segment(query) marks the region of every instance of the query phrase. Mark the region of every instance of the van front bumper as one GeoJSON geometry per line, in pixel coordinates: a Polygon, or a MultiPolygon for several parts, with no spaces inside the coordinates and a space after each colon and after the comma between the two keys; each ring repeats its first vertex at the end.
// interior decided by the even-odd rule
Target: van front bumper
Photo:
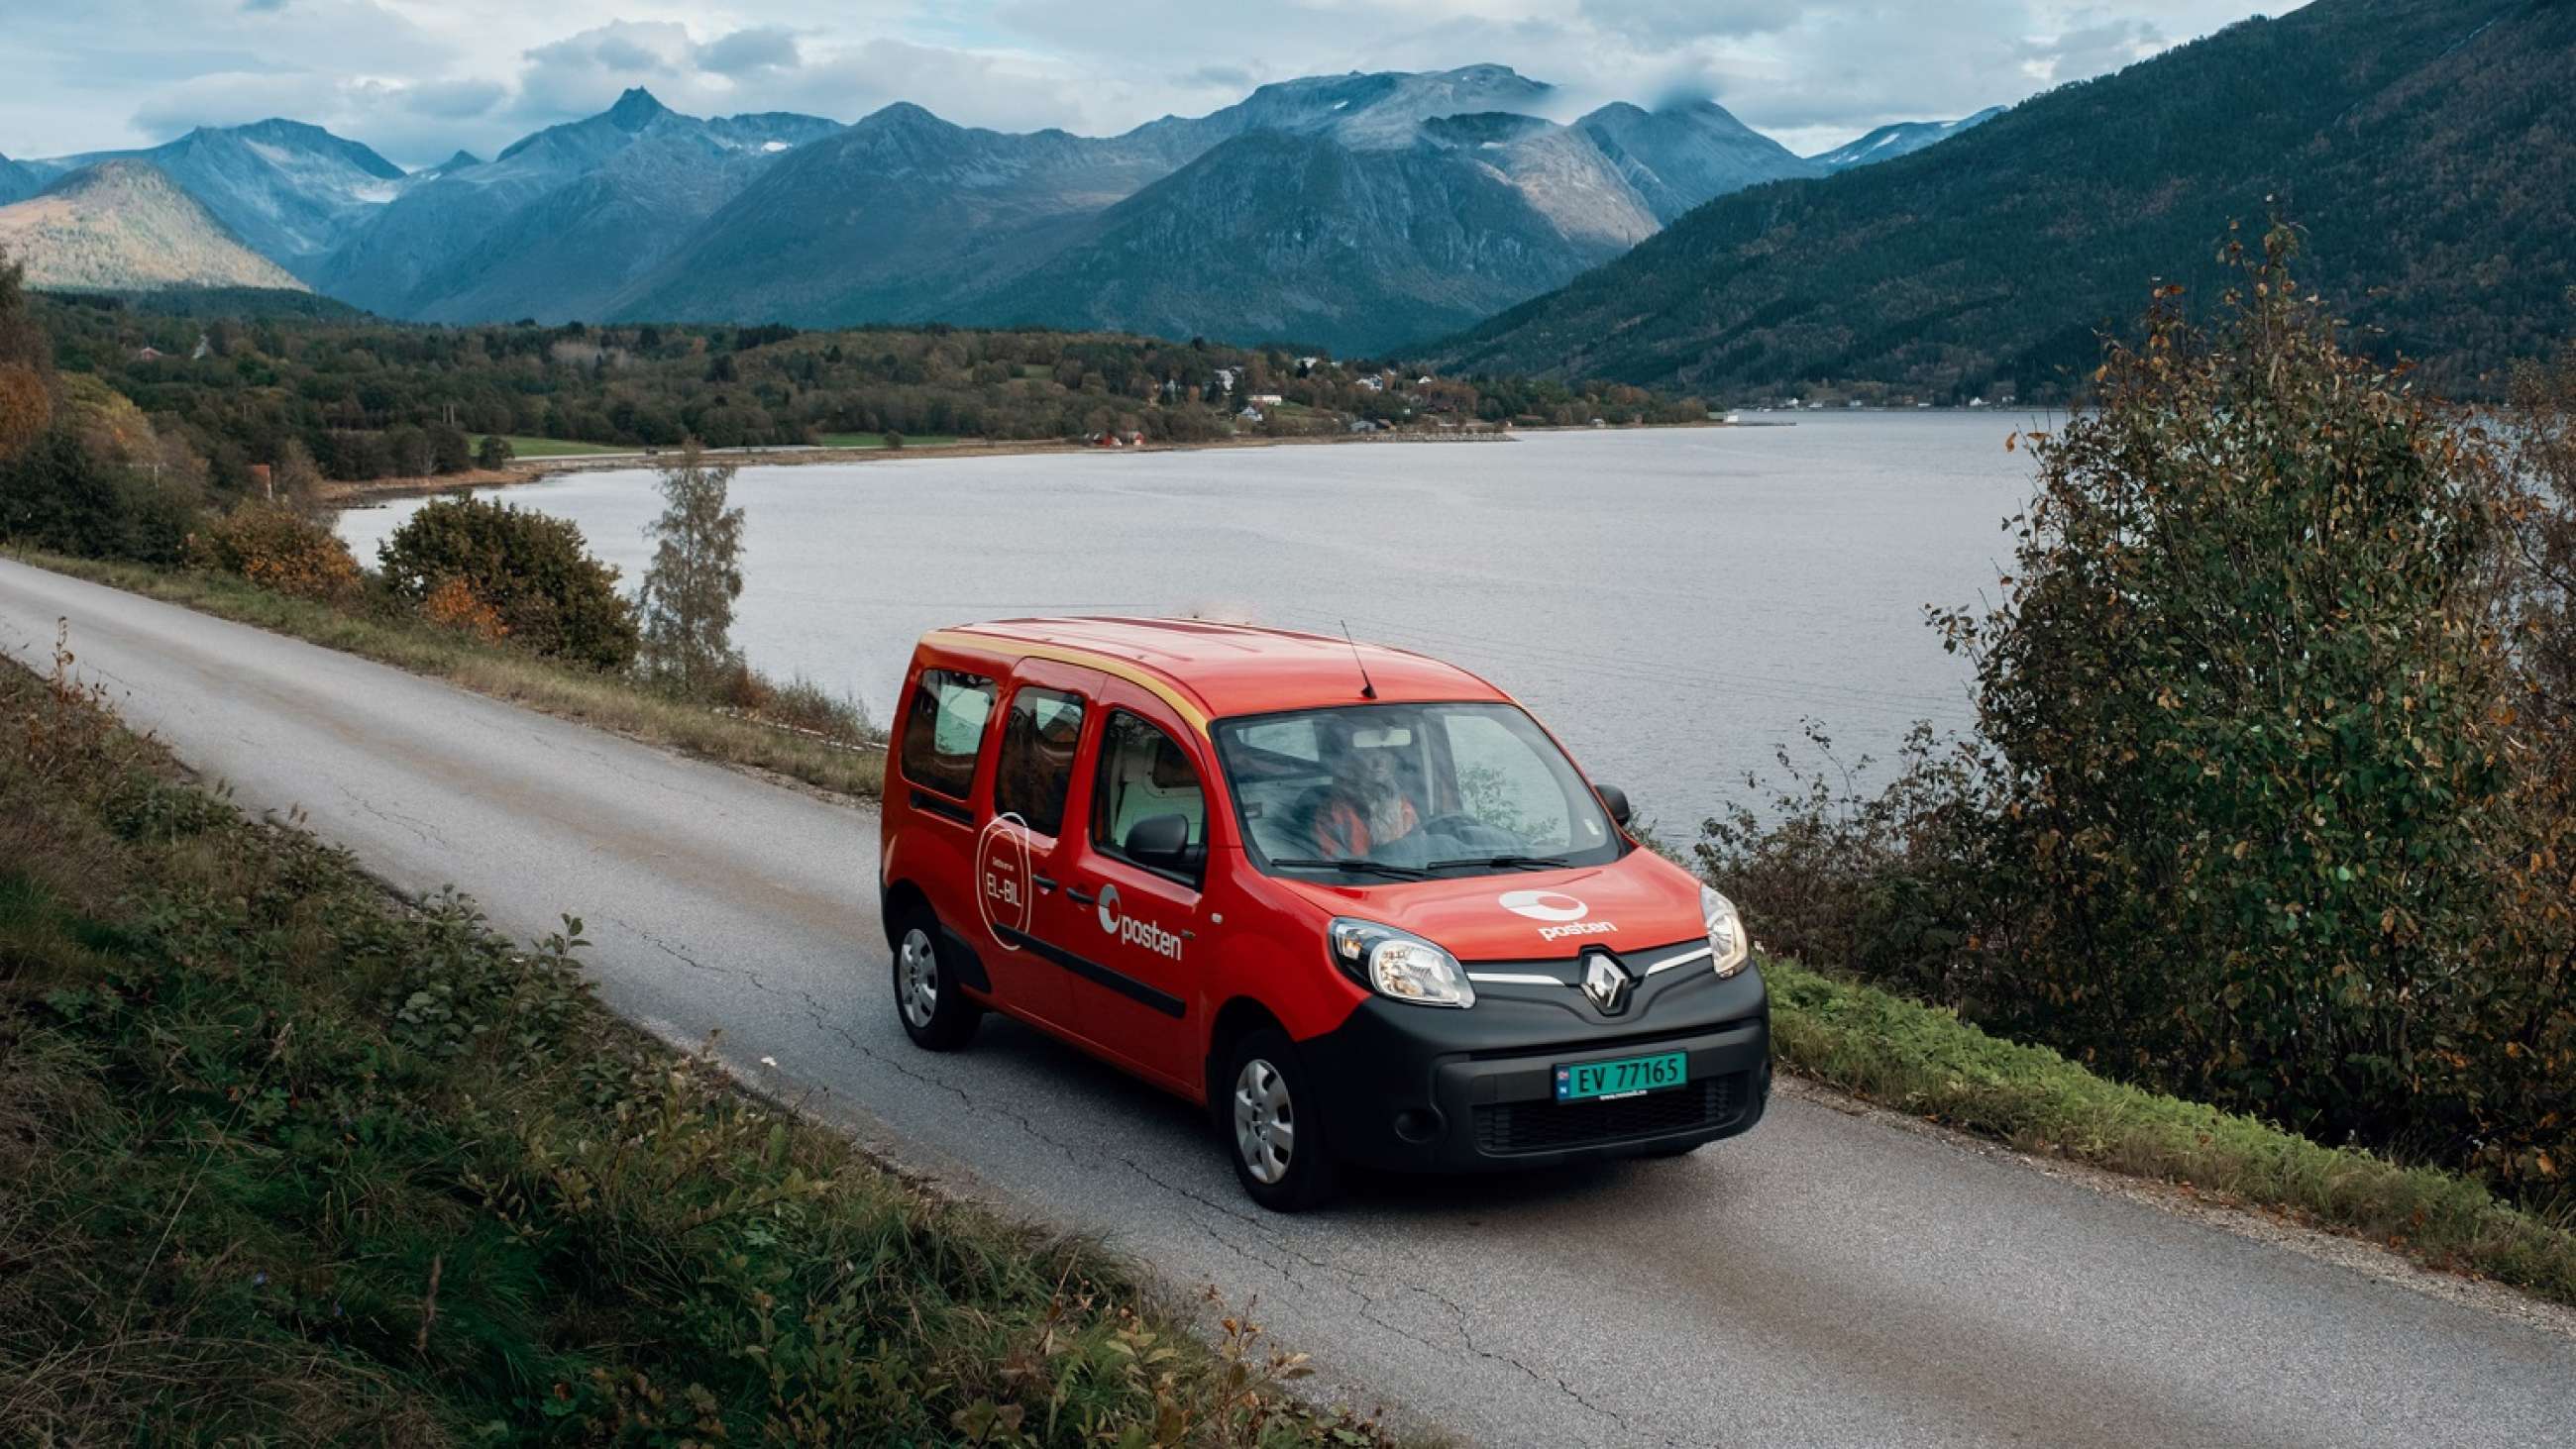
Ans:
{"type": "Polygon", "coordinates": [[[1386,1170],[1438,1172],[1513,1170],[1682,1150],[1748,1130],[1763,1116],[1771,1087],[1768,993],[1755,967],[1721,981],[1702,965],[1687,980],[1665,983],[1620,1018],[1603,1017],[1569,987],[1480,988],[1477,1004],[1464,1010],[1419,1007],[1372,997],[1337,1028],[1299,1044],[1313,1095],[1320,1096],[1327,1142],[1342,1159],[1386,1170]],[[1559,1065],[1677,1051],[1688,1059],[1684,1085],[1620,1099],[1560,1102],[1555,1099],[1555,1070],[1559,1065]]]}

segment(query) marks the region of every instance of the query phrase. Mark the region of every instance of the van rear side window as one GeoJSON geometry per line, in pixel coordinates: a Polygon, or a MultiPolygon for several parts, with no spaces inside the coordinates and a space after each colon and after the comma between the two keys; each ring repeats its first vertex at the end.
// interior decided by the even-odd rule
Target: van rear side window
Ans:
{"type": "Polygon", "coordinates": [[[1058,834],[1071,785],[1085,702],[1079,695],[1023,685],[1016,690],[1003,727],[994,793],[995,815],[1017,815],[1030,833],[1051,838],[1058,834]]]}
{"type": "Polygon", "coordinates": [[[910,783],[962,801],[971,796],[983,732],[994,703],[996,687],[992,679],[956,671],[931,669],[923,670],[905,715],[900,757],[901,772],[910,783]]]}

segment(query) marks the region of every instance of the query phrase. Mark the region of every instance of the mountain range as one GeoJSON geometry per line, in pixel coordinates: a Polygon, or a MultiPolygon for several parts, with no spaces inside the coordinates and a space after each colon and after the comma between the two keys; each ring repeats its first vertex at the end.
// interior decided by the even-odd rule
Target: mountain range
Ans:
{"type": "Polygon", "coordinates": [[[1817,181],[1734,193],[1699,209],[1613,262],[1431,350],[1448,367],[1605,378],[1727,397],[1857,387],[1939,401],[2017,389],[2022,398],[2068,395],[2092,365],[2102,332],[2126,327],[2158,280],[2181,283],[2205,306],[2224,281],[2217,258],[2232,222],[2259,236],[2274,215],[2296,224],[2303,241],[2302,278],[2355,324],[2362,346],[2423,361],[2432,384],[2489,396],[2511,361],[2544,355],[2572,332],[2568,290],[2576,284],[2576,151],[2566,121],[2570,77],[2576,77],[2576,5],[2564,0],[2320,0],[2278,18],[2247,20],[2110,76],[2054,89],[1928,149],[1817,181]]]}
{"type": "MultiPolygon", "coordinates": [[[[1343,352],[1383,349],[1459,329],[1609,261],[1707,200],[1765,182],[1817,177],[1851,163],[1799,157],[1709,102],[1605,106],[1564,124],[1559,92],[1500,65],[1427,73],[1358,73],[1274,83],[1209,116],[1162,118],[1115,137],[999,132],[956,125],[904,103],[849,124],[789,113],[695,119],[631,90],[602,114],[531,134],[487,161],[466,153],[408,175],[363,145],[295,121],[200,129],[160,147],[0,164],[0,207],[103,163],[155,167],[245,246],[323,293],[392,317],[451,322],[516,318],[845,324],[878,321],[1026,324],[1309,342],[1343,352]]],[[[1878,151],[1894,157],[1975,121],[1910,127],[1878,151]]]]}
{"type": "Polygon", "coordinates": [[[0,206],[8,205],[32,195],[43,187],[43,178],[34,170],[0,154],[0,206]]]}

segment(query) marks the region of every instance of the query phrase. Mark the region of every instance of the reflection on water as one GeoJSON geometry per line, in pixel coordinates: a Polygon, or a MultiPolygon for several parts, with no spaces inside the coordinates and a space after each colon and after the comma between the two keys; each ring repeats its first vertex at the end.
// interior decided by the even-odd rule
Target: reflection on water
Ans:
{"type": "MultiPolygon", "coordinates": [[[[1986,413],[1802,417],[1796,426],[1530,435],[1509,445],[1384,444],[1161,453],[899,460],[746,470],[733,485],[749,523],[735,640],[765,672],[804,675],[857,695],[882,722],[913,638],[938,625],[1031,613],[1185,613],[1336,632],[1431,652],[1482,674],[1525,701],[1596,778],[1625,787],[1646,816],[1682,839],[1813,717],[1848,751],[1884,754],[1913,718],[1966,721],[1965,666],[1942,652],[1921,611],[1991,597],[2010,543],[1997,524],[2028,495],[2028,453],[2004,450],[2005,434],[2040,420],[1986,413]]],[[[632,588],[650,556],[642,533],[660,506],[649,471],[581,473],[504,491],[511,501],[573,519],[632,588]]],[[[364,561],[418,501],[345,514],[340,527],[364,561]]]]}

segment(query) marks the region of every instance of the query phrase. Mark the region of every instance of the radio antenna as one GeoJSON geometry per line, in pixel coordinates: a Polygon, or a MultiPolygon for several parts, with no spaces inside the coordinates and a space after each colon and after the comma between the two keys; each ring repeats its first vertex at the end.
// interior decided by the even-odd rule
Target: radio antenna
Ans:
{"type": "Polygon", "coordinates": [[[1364,659],[1358,650],[1345,621],[1341,625],[1346,641],[1352,651],[1363,685],[1361,698],[1373,700],[1378,697],[1366,669],[1364,659]]]}

